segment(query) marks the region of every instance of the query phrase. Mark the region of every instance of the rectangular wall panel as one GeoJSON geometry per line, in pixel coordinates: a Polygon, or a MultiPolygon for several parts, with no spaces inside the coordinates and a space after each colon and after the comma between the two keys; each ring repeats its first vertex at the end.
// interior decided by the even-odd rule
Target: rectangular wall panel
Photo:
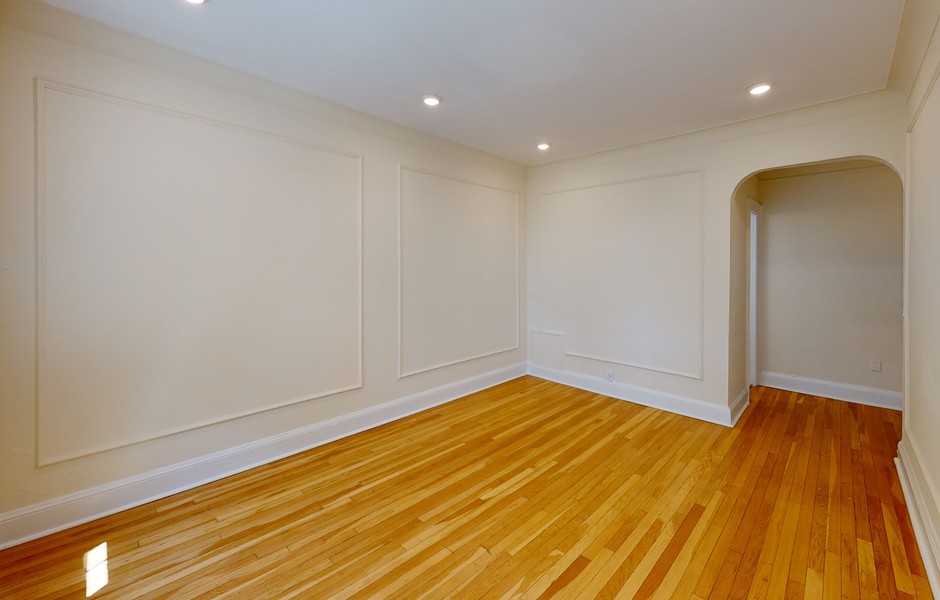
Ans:
{"type": "Polygon", "coordinates": [[[703,295],[702,267],[701,174],[697,171],[546,194],[541,200],[540,296],[542,304],[542,328],[564,332],[566,354],[692,378],[702,377],[703,295]]]}
{"type": "Polygon", "coordinates": [[[515,193],[409,169],[402,168],[400,198],[400,289],[401,297],[400,332],[401,336],[400,376],[406,376],[508,350],[518,348],[518,197],[515,193]]]}
{"type": "Polygon", "coordinates": [[[39,336],[38,435],[39,464],[49,464],[361,386],[361,169],[359,156],[134,103],[41,82],[37,89],[39,116],[39,336]]]}

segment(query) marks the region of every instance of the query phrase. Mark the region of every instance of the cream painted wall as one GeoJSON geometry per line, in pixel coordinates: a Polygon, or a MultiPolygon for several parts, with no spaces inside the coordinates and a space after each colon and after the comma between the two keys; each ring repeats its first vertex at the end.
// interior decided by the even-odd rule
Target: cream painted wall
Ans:
{"type": "Polygon", "coordinates": [[[195,459],[283,435],[300,428],[520,364],[525,360],[523,272],[525,178],[522,166],[408,130],[192,58],[40,5],[11,1],[2,5],[0,34],[0,303],[3,307],[0,343],[0,515],[195,459]],[[410,300],[437,276],[488,293],[484,296],[447,294],[436,316],[404,308],[408,347],[422,373],[399,378],[399,297],[410,300]],[[399,281],[399,248],[450,258],[399,281]],[[449,183],[438,190],[399,184],[402,165],[449,183]],[[438,326],[445,317],[462,324],[449,330],[448,366],[429,365],[426,357],[441,350],[438,326]],[[466,249],[428,233],[457,228],[470,244],[466,249]],[[496,278],[473,262],[488,241],[487,265],[500,265],[496,278]],[[408,216],[399,230],[399,201],[408,216]],[[37,98],[40,110],[38,143],[35,130],[37,98]],[[40,241],[35,238],[38,199],[40,241]],[[42,281],[37,299],[37,260],[42,281]]]}
{"type": "Polygon", "coordinates": [[[401,376],[408,376],[484,356],[519,348],[520,319],[518,304],[519,261],[519,193],[403,168],[401,172],[400,212],[401,228],[400,268],[401,278],[401,376]]]}
{"type": "Polygon", "coordinates": [[[694,171],[542,195],[541,209],[540,279],[543,292],[543,329],[565,334],[565,356],[698,380],[702,376],[701,173],[694,171]],[[674,276],[663,282],[661,273],[670,273],[674,276]]]}
{"type": "Polygon", "coordinates": [[[760,371],[892,391],[901,392],[903,248],[902,193],[900,178],[886,166],[871,167],[773,179],[760,182],[763,205],[760,257],[760,371]],[[882,361],[882,372],[871,371],[872,360],[882,361]]]}
{"type": "Polygon", "coordinates": [[[756,176],[752,176],[743,181],[734,194],[731,210],[730,287],[729,310],[729,348],[728,381],[729,402],[733,401],[743,393],[747,393],[749,361],[748,351],[750,306],[749,299],[750,271],[750,223],[751,201],[761,202],[761,190],[756,176]]]}
{"type": "MultiPolygon", "coordinates": [[[[609,369],[626,396],[644,394],[726,411],[734,394],[731,374],[732,194],[741,180],[763,169],[850,156],[876,156],[903,172],[906,158],[903,95],[886,91],[532,169],[523,167],[330,104],[59,12],[19,0],[0,3],[0,86],[3,90],[0,132],[0,291],[4,335],[0,337],[0,511],[21,508],[122,481],[190,459],[282,436],[305,424],[322,423],[399,398],[427,392],[530,359],[533,365],[599,382],[609,369]],[[36,295],[34,86],[36,77],[107,96],[194,117],[194,125],[211,121],[260,132],[262,138],[286,138],[361,158],[362,308],[362,388],[290,405],[37,468],[35,361],[36,295]],[[700,280],[700,343],[700,378],[569,355],[566,336],[545,327],[552,319],[585,317],[553,310],[562,295],[540,279],[545,262],[541,248],[565,250],[563,222],[551,220],[554,230],[542,228],[543,198],[570,192],[593,210],[592,218],[611,217],[609,229],[636,227],[616,203],[622,197],[648,208],[646,236],[672,238],[665,224],[674,218],[687,225],[699,216],[699,273],[647,269],[642,256],[595,256],[587,283],[596,294],[608,290],[604,262],[650,276],[645,285],[687,290],[700,280]],[[486,189],[518,194],[518,252],[504,262],[521,261],[514,283],[526,291],[512,308],[499,304],[500,319],[516,310],[521,323],[529,326],[517,349],[504,349],[506,331],[485,323],[447,350],[456,356],[487,355],[401,378],[399,326],[419,331],[421,323],[402,321],[402,300],[415,290],[400,276],[398,260],[410,246],[399,227],[400,208],[434,203],[425,195],[401,197],[401,167],[486,189]],[[700,174],[699,207],[688,196],[667,186],[634,196],[616,187],[627,182],[666,180],[680,173],[700,174]],[[606,200],[589,189],[619,190],[606,200]]],[[[673,305],[641,324],[654,326],[618,349],[632,352],[631,363],[654,357],[653,365],[681,366],[689,359],[661,345],[664,331],[688,342],[690,327],[670,332],[661,326],[673,305]]],[[[629,324],[630,309],[651,307],[649,295],[634,305],[625,290],[635,279],[618,280],[618,296],[629,301],[615,317],[629,324]]],[[[476,231],[473,241],[494,233],[501,247],[508,247],[508,233],[497,228],[476,231]]],[[[429,357],[439,340],[426,338],[415,347],[429,357]]],[[[458,302],[454,315],[480,315],[470,304],[458,302]]],[[[293,194],[313,183],[301,175],[288,187],[293,194]]],[[[426,251],[455,249],[418,237],[426,251]]],[[[502,273],[498,292],[510,295],[511,278],[502,273]]],[[[685,246],[677,255],[687,268],[693,252],[685,246]]],[[[217,396],[211,414],[229,418],[217,396]]],[[[210,171],[194,175],[193,183],[207,185],[210,171]]],[[[932,141],[922,135],[926,158],[933,158],[932,141]]],[[[334,339],[349,341],[349,329],[341,327],[334,339]]],[[[925,182],[932,180],[923,162],[918,171],[925,182]]],[[[336,184],[349,181],[338,173],[326,178],[336,184]]],[[[584,355],[599,346],[586,337],[584,355]]],[[[108,217],[127,217],[112,206],[108,217]]],[[[613,339],[603,330],[595,333],[606,342],[613,339]]],[[[475,276],[465,264],[461,274],[475,276]]]]}
{"type": "MultiPolygon", "coordinates": [[[[531,362],[571,380],[603,382],[610,370],[615,382],[602,389],[626,398],[655,397],[667,403],[689,407],[688,414],[698,414],[708,406],[729,408],[729,399],[740,393],[741,372],[730,376],[732,194],[740,182],[752,174],[769,168],[847,157],[870,156],[879,157],[903,172],[905,161],[903,96],[881,92],[738,124],[530,169],[528,177],[528,300],[531,362]],[[590,257],[591,264],[582,263],[588,258],[577,252],[548,257],[543,250],[563,248],[563,236],[576,234],[577,223],[567,230],[544,222],[552,197],[563,191],[600,189],[620,182],[667,176],[686,171],[701,172],[702,241],[699,276],[702,282],[702,379],[572,355],[573,346],[566,331],[552,331],[552,325],[558,322],[566,299],[545,275],[557,260],[570,261],[569,269],[583,268],[596,277],[585,285],[592,294],[606,294],[615,285],[597,265],[646,264],[647,254],[605,254],[590,257]]],[[[668,317],[668,307],[651,315],[639,311],[641,306],[627,297],[611,320],[608,336],[615,336],[620,323],[640,319],[647,328],[640,338],[629,341],[651,358],[673,334],[662,324],[668,317]]],[[[691,289],[688,271],[660,269],[643,279],[629,279],[616,285],[691,289]]],[[[691,219],[698,208],[667,191],[653,191],[647,202],[663,204],[691,219]]],[[[605,211],[608,229],[632,232],[627,212],[605,211]]],[[[595,340],[576,348],[579,354],[599,356],[606,340],[595,340]]],[[[672,239],[668,223],[649,221],[654,230],[645,234],[672,239]]]]}
{"type": "Polygon", "coordinates": [[[902,449],[902,457],[915,490],[914,500],[919,506],[926,535],[918,538],[924,555],[932,544],[933,571],[928,562],[928,571],[935,594],[940,587],[940,434],[940,296],[940,150],[940,90],[935,86],[940,70],[940,39],[935,38],[930,55],[934,60],[925,64],[917,85],[925,90],[925,96],[912,96],[912,121],[910,131],[910,152],[908,200],[908,225],[909,259],[907,312],[908,318],[908,374],[905,403],[902,449]]]}
{"type": "Polygon", "coordinates": [[[42,83],[37,86],[38,108],[39,203],[38,462],[43,466],[271,408],[361,386],[361,229],[360,156],[231,127],[67,87],[42,83]]]}

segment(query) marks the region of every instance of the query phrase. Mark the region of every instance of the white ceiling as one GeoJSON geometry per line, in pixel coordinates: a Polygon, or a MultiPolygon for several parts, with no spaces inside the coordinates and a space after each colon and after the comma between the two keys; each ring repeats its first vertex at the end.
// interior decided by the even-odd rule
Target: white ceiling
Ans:
{"type": "Polygon", "coordinates": [[[200,7],[179,0],[44,0],[51,4],[194,54],[416,129],[530,165],[596,152],[885,88],[904,0],[370,0],[214,0],[200,7]],[[769,79],[776,87],[766,98],[752,98],[745,91],[750,84],[769,79]],[[422,106],[421,96],[428,93],[442,96],[445,102],[434,110],[422,106]],[[550,141],[553,148],[544,154],[534,148],[539,141],[550,141]]]}

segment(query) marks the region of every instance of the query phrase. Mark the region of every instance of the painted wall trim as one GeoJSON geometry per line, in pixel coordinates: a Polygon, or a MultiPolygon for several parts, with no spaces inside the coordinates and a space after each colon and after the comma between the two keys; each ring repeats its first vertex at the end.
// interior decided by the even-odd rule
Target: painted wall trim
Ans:
{"type": "Polygon", "coordinates": [[[521,321],[520,308],[520,259],[521,245],[519,231],[520,200],[518,191],[488,185],[402,164],[398,164],[397,225],[397,304],[397,334],[398,338],[397,359],[398,379],[401,379],[494,355],[520,349],[520,337],[521,321]],[[516,248],[515,257],[516,263],[515,298],[515,340],[512,346],[492,350],[442,363],[424,367],[406,372],[403,368],[404,353],[403,344],[403,234],[402,223],[403,201],[403,171],[409,171],[454,182],[507,193],[514,195],[516,204],[515,241],[516,248]]]}
{"type": "Polygon", "coordinates": [[[923,561],[928,580],[933,591],[940,590],[940,522],[934,521],[934,515],[940,515],[940,496],[932,492],[923,471],[917,450],[908,437],[904,437],[898,445],[898,456],[895,461],[903,493],[911,520],[915,536],[923,561]],[[935,511],[931,511],[928,502],[932,502],[935,511]]]}
{"type": "Polygon", "coordinates": [[[43,367],[48,343],[45,338],[45,324],[46,212],[46,98],[49,90],[193,123],[264,138],[279,142],[352,159],[357,162],[357,242],[357,332],[356,380],[346,385],[324,390],[313,390],[294,398],[276,399],[263,405],[178,426],[172,427],[143,436],[136,436],[50,457],[44,456],[38,415],[35,423],[36,467],[44,467],[170,436],[321,398],[363,388],[363,350],[364,346],[363,309],[363,226],[363,158],[362,154],[313,142],[180,111],[168,106],[160,106],[59,82],[36,78],[34,83],[36,122],[36,194],[35,201],[37,237],[35,324],[36,365],[38,376],[33,400],[37,416],[42,402],[46,371],[43,367]]]}
{"type": "MultiPolygon", "coordinates": [[[[852,117],[902,109],[906,106],[906,96],[902,91],[886,89],[862,94],[726,124],[664,138],[653,139],[580,157],[530,166],[527,175],[530,181],[545,176],[614,164],[636,159],[722,143],[732,140],[784,131],[852,117]]],[[[742,173],[738,180],[744,180],[749,173],[742,173]]],[[[772,168],[780,165],[768,164],[765,168],[772,168]]],[[[891,160],[885,160],[889,164],[896,166],[891,160]]]]}
{"type": "Polygon", "coordinates": [[[901,392],[796,376],[766,371],[760,371],[758,378],[759,385],[806,394],[851,402],[855,403],[900,411],[902,407],[902,396],[901,392]]]}
{"type": "Polygon", "coordinates": [[[502,383],[526,374],[526,363],[515,364],[347,414],[298,429],[138,475],[0,514],[0,549],[9,547],[187,490],[390,422],[502,383]]]}
{"type": "Polygon", "coordinates": [[[747,385],[731,403],[729,408],[730,412],[732,426],[736,424],[746,409],[749,405],[750,393],[751,385],[747,385]]]}
{"type": "Polygon", "coordinates": [[[907,132],[910,133],[914,129],[921,114],[940,77],[940,39],[937,35],[937,29],[940,24],[940,20],[935,24],[929,40],[924,50],[924,54],[908,95],[909,119],[908,117],[907,132]]]}
{"type": "MultiPolygon", "coordinates": [[[[670,171],[597,183],[592,185],[555,189],[540,194],[538,206],[538,218],[541,224],[542,216],[543,199],[548,196],[596,189],[637,182],[668,178],[683,175],[698,174],[699,180],[698,198],[699,224],[698,230],[699,238],[699,318],[698,329],[699,341],[698,345],[699,355],[697,372],[685,372],[673,369],[597,356],[584,352],[565,351],[565,355],[638,369],[700,381],[704,381],[705,359],[705,180],[705,168],[695,168],[670,171]]],[[[539,246],[539,256],[544,255],[544,249],[541,245],[543,240],[540,224],[539,246]]],[[[541,262],[539,262],[539,281],[541,285],[541,262]]]]}
{"type": "Polygon", "coordinates": [[[202,85],[208,85],[282,107],[303,114],[398,142],[463,159],[516,176],[525,176],[526,166],[452,141],[430,135],[273,82],[181,51],[148,39],[142,38],[53,6],[26,0],[4,0],[0,5],[0,21],[3,25],[73,44],[85,49],[137,63],[149,68],[167,72],[202,85]]]}
{"type": "Polygon", "coordinates": [[[536,377],[618,399],[729,427],[733,426],[732,412],[729,407],[633,385],[616,382],[608,382],[599,378],[570,371],[559,371],[542,367],[528,363],[528,373],[536,377]]]}
{"type": "MultiPolygon", "coordinates": [[[[703,366],[700,368],[698,373],[688,373],[670,369],[643,365],[642,364],[591,355],[591,354],[566,351],[564,356],[586,359],[611,364],[615,364],[632,368],[700,381],[703,381],[703,366]]],[[[704,341],[704,332],[700,335],[704,341]]],[[[703,351],[702,357],[705,355],[703,351]]]]}

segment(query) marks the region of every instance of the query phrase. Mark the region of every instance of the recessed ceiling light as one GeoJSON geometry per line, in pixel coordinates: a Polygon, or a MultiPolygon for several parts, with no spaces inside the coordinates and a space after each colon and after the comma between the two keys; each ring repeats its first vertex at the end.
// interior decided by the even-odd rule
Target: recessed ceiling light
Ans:
{"type": "Polygon", "coordinates": [[[187,3],[198,5],[205,4],[209,2],[209,0],[186,0],[187,3]]]}
{"type": "Polygon", "coordinates": [[[432,95],[427,95],[423,98],[423,102],[425,105],[433,107],[438,105],[442,102],[442,98],[440,96],[432,95]]]}
{"type": "Polygon", "coordinates": [[[770,91],[771,87],[771,83],[763,82],[754,85],[748,88],[748,93],[754,96],[759,96],[765,94],[770,91]]]}
{"type": "Polygon", "coordinates": [[[541,143],[537,145],[537,148],[541,151],[545,151],[549,149],[550,149],[550,144],[546,143],[541,143]]]}

